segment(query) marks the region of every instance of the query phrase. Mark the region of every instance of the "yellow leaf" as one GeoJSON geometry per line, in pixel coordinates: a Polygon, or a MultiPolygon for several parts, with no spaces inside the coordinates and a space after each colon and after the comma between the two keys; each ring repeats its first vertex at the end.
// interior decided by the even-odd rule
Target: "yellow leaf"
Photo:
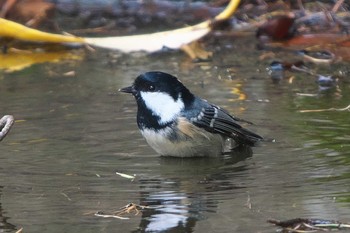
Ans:
{"type": "Polygon", "coordinates": [[[27,41],[43,42],[58,43],[84,43],[84,39],[79,37],[61,35],[44,32],[34,29],[25,26],[18,23],[1,18],[0,19],[0,37],[6,37],[27,41]]]}
{"type": "Polygon", "coordinates": [[[91,45],[104,48],[110,49],[119,50],[126,53],[136,51],[154,52],[163,49],[164,47],[172,49],[178,49],[183,45],[191,42],[192,41],[197,40],[207,34],[210,30],[210,22],[204,22],[194,26],[168,31],[159,32],[155,33],[138,35],[126,36],[115,37],[95,38],[85,38],[86,42],[91,45]]]}
{"type": "Polygon", "coordinates": [[[233,14],[236,10],[240,2],[240,0],[231,0],[228,5],[220,14],[215,17],[215,20],[225,20],[232,16],[233,14]]]}
{"type": "Polygon", "coordinates": [[[116,37],[94,38],[85,38],[48,33],[33,29],[27,27],[17,23],[0,18],[0,37],[7,37],[27,41],[58,43],[87,43],[99,47],[118,50],[125,52],[139,51],[154,52],[162,49],[165,47],[173,49],[180,49],[183,45],[188,44],[199,39],[207,34],[211,31],[211,25],[213,21],[224,20],[229,18],[235,11],[239,4],[240,0],[231,0],[225,10],[218,15],[212,20],[208,20],[193,26],[172,30],[140,35],[124,36],[116,37]]]}
{"type": "MultiPolygon", "coordinates": [[[[88,44],[95,46],[110,49],[119,50],[126,53],[136,51],[154,52],[163,49],[164,47],[172,49],[179,49],[184,45],[192,42],[199,39],[207,34],[212,30],[210,26],[212,22],[211,19],[203,22],[196,25],[173,30],[153,33],[148,34],[127,36],[116,37],[94,38],[84,38],[88,44]]],[[[214,20],[224,20],[229,18],[235,11],[239,4],[240,0],[231,0],[225,10],[215,17],[214,20]]]]}

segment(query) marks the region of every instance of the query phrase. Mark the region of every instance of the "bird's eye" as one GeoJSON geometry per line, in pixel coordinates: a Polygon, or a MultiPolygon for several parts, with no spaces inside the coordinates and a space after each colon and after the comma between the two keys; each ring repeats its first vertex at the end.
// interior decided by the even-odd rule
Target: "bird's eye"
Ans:
{"type": "Polygon", "coordinates": [[[152,92],[155,91],[155,86],[153,85],[149,85],[148,90],[152,92]]]}

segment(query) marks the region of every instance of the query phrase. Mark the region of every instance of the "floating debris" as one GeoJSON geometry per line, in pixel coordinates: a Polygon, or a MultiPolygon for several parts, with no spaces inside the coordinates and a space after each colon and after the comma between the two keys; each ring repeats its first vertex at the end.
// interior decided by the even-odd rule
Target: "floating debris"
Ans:
{"type": "Polygon", "coordinates": [[[273,61],[266,69],[273,82],[274,83],[278,83],[285,77],[284,74],[285,69],[284,68],[282,63],[278,61],[273,61]]]}
{"type": "Polygon", "coordinates": [[[305,93],[296,93],[297,96],[306,97],[317,97],[318,95],[319,94],[305,93]]]}
{"type": "Polygon", "coordinates": [[[321,90],[327,90],[335,86],[337,82],[337,78],[333,77],[335,76],[329,76],[319,75],[317,76],[317,80],[316,82],[318,83],[320,91],[321,90]]]}
{"type": "Polygon", "coordinates": [[[302,50],[298,52],[301,56],[302,55],[305,60],[311,62],[318,64],[329,64],[333,62],[335,58],[335,55],[329,51],[312,51],[302,50]]]}
{"type": "Polygon", "coordinates": [[[132,203],[130,203],[120,208],[120,210],[110,213],[105,213],[101,211],[96,212],[94,215],[98,217],[111,218],[115,218],[124,220],[130,218],[122,216],[123,215],[130,214],[134,213],[135,216],[139,214],[142,210],[147,209],[152,209],[160,207],[158,206],[152,207],[141,205],[136,204],[132,203]]]}
{"type": "Polygon", "coordinates": [[[127,217],[122,217],[117,215],[111,214],[103,214],[105,213],[98,211],[100,212],[96,212],[94,215],[98,217],[109,218],[115,218],[125,220],[130,219],[127,217]]]}
{"type": "Polygon", "coordinates": [[[350,111],[350,105],[346,106],[348,107],[342,108],[334,108],[322,109],[306,110],[300,110],[298,111],[302,113],[313,112],[318,112],[333,111],[350,111]]]}
{"type": "Polygon", "coordinates": [[[124,178],[131,179],[133,181],[136,177],[135,173],[134,175],[130,175],[122,173],[116,172],[116,174],[124,178]]]}
{"type": "Polygon", "coordinates": [[[319,219],[297,218],[296,219],[292,219],[284,221],[281,221],[272,219],[268,220],[268,222],[283,228],[283,232],[287,233],[292,232],[305,233],[323,231],[332,231],[337,230],[350,229],[350,224],[347,224],[336,221],[330,220],[319,219]]]}
{"type": "MultiPolygon", "coordinates": [[[[315,75],[313,71],[308,68],[304,63],[304,62],[299,60],[294,62],[290,62],[272,61],[270,64],[266,69],[273,82],[274,83],[278,83],[283,79],[287,77],[285,74],[286,71],[297,72],[302,72],[311,75],[315,75]]],[[[293,80],[288,81],[291,83],[292,81],[293,80]]],[[[293,78],[293,75],[292,77],[289,78],[293,78]]]]}

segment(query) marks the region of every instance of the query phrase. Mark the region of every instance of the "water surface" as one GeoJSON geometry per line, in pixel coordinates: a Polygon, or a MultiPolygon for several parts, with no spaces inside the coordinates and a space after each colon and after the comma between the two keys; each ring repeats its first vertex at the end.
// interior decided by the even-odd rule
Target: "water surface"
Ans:
{"type": "MultiPolygon", "coordinates": [[[[240,44],[233,38],[219,42],[208,42],[207,47],[215,52],[212,62],[192,63],[182,52],[170,52],[145,56],[132,56],[102,51],[87,53],[83,61],[57,64],[42,64],[9,74],[2,73],[0,81],[0,114],[13,114],[16,122],[12,131],[0,146],[0,232],[14,232],[23,226],[24,232],[273,232],[277,229],[265,221],[271,218],[283,220],[300,217],[324,218],[350,222],[349,120],[347,112],[300,113],[299,110],[344,107],[349,104],[349,82],[341,80],[336,87],[326,92],[320,92],[314,78],[300,73],[286,74],[294,77],[292,82],[287,78],[277,85],[272,83],[265,69],[270,61],[258,59],[263,52],[255,49],[254,38],[240,38],[240,44]],[[180,77],[184,84],[195,93],[227,109],[239,117],[252,121],[256,125],[247,127],[266,137],[276,139],[275,143],[266,142],[255,148],[244,148],[231,154],[217,158],[181,159],[159,157],[146,143],[139,133],[136,123],[136,104],[131,96],[116,92],[119,88],[130,85],[138,74],[151,70],[161,70],[180,77]],[[94,213],[98,211],[112,212],[131,202],[152,207],[135,216],[131,214],[128,220],[96,217],[94,213]],[[118,176],[115,172],[136,175],[134,181],[118,176]],[[73,70],[77,73],[75,77],[67,77],[61,74],[73,70]],[[312,96],[298,95],[301,93],[316,94],[312,96]]],[[[332,66],[317,68],[321,72],[332,73],[348,69],[345,63],[332,66]]],[[[295,59],[293,54],[280,52],[278,56],[287,59],[295,59]]]]}

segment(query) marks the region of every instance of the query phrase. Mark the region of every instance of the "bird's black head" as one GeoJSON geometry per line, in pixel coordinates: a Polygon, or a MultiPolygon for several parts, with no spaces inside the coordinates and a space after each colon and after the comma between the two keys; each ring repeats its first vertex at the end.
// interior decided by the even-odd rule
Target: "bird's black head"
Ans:
{"type": "Polygon", "coordinates": [[[167,73],[156,71],[151,71],[140,75],[137,77],[132,86],[126,87],[119,90],[119,91],[132,94],[135,96],[138,106],[138,120],[139,126],[150,125],[154,127],[156,125],[161,127],[171,123],[180,113],[183,110],[193,102],[195,98],[193,94],[175,77],[167,73]]]}
{"type": "Polygon", "coordinates": [[[133,94],[137,99],[141,97],[141,92],[146,93],[150,93],[154,92],[165,93],[172,97],[176,102],[180,96],[185,105],[192,102],[194,98],[193,94],[175,77],[167,73],[162,72],[158,71],[151,71],[142,74],[138,76],[135,80],[133,85],[131,86],[120,89],[119,91],[133,94]]]}

